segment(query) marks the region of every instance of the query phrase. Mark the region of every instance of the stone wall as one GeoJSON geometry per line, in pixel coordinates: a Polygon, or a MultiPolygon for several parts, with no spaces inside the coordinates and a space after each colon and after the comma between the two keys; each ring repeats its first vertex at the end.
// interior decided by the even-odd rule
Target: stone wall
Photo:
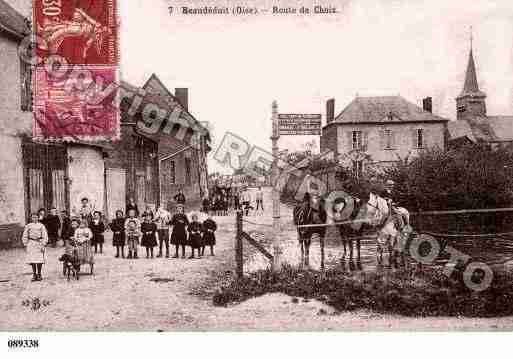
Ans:
{"type": "Polygon", "coordinates": [[[18,43],[11,38],[4,37],[0,32],[0,72],[2,76],[2,86],[0,86],[0,142],[2,149],[0,155],[0,248],[9,247],[19,243],[19,236],[21,229],[25,224],[25,207],[24,184],[22,157],[21,136],[25,134],[29,135],[31,131],[32,112],[25,112],[21,111],[20,61],[17,50],[18,43]]]}

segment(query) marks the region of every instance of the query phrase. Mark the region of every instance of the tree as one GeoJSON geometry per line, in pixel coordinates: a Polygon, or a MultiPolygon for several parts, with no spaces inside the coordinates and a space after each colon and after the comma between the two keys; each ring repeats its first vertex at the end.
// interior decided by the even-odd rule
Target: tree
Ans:
{"type": "Polygon", "coordinates": [[[410,161],[399,161],[396,165],[385,170],[385,176],[395,181],[393,192],[393,200],[410,209],[421,210],[493,208],[509,206],[513,203],[513,156],[511,152],[505,149],[494,150],[489,146],[482,144],[477,145],[473,144],[456,150],[444,151],[437,149],[427,150],[410,161]]]}

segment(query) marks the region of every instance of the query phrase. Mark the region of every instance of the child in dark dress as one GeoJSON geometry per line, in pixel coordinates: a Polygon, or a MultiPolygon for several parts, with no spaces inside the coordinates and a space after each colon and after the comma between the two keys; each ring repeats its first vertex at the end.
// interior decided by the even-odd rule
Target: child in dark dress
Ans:
{"type": "Polygon", "coordinates": [[[142,239],[141,243],[146,249],[146,258],[149,258],[151,253],[151,258],[155,257],[154,256],[154,247],[158,244],[157,238],[158,236],[156,223],[152,222],[153,217],[154,216],[147,212],[143,216],[143,222],[141,225],[142,239]]]}
{"type": "Polygon", "coordinates": [[[178,204],[177,207],[177,213],[173,215],[173,216],[169,225],[173,226],[170,243],[175,246],[176,251],[174,258],[178,258],[178,252],[180,245],[182,249],[182,258],[185,258],[185,247],[187,244],[187,236],[186,229],[189,224],[187,217],[184,213],[184,209],[183,205],[178,204]]]}
{"type": "Polygon", "coordinates": [[[116,218],[111,222],[110,227],[113,233],[113,244],[116,248],[116,253],[115,258],[119,258],[121,252],[121,258],[125,258],[124,252],[125,240],[125,219],[121,210],[116,210],[116,218]]]}
{"type": "Polygon", "coordinates": [[[189,237],[189,244],[191,247],[191,256],[188,258],[192,259],[196,257],[194,255],[196,248],[198,251],[198,259],[201,255],[202,239],[201,231],[202,233],[202,226],[198,219],[197,213],[191,216],[191,221],[188,227],[189,237]]]}
{"type": "Polygon", "coordinates": [[[217,225],[215,221],[209,216],[203,223],[203,242],[201,254],[204,255],[205,246],[210,246],[210,252],[211,256],[214,256],[214,247],[216,243],[215,231],[217,230],[217,225]]]}
{"type": "Polygon", "coordinates": [[[89,225],[89,227],[93,235],[91,243],[91,246],[94,246],[96,254],[98,251],[98,245],[100,249],[100,255],[103,251],[104,235],[105,230],[105,226],[101,219],[101,211],[95,211],[93,215],[93,219],[89,225]]]}
{"type": "Polygon", "coordinates": [[[72,230],[71,220],[66,211],[61,211],[62,224],[61,233],[61,237],[63,241],[63,246],[66,247],[70,239],[73,235],[73,228],[72,230]]]}
{"type": "Polygon", "coordinates": [[[59,231],[61,227],[61,223],[56,207],[51,207],[50,214],[46,216],[45,221],[45,226],[47,230],[49,243],[53,247],[55,247],[58,241],[59,231]]]}

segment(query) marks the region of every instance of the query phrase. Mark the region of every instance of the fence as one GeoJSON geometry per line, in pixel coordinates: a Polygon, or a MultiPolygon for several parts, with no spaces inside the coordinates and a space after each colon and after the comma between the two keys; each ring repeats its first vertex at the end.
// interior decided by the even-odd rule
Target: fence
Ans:
{"type": "MultiPolygon", "coordinates": [[[[472,257],[472,259],[484,262],[491,265],[503,264],[513,259],[513,208],[453,210],[419,212],[410,214],[411,222],[415,231],[415,235],[426,234],[436,238],[440,242],[442,250],[434,265],[443,265],[448,261],[444,249],[449,245],[472,257]]],[[[244,230],[243,222],[253,223],[244,219],[241,212],[237,212],[237,228],[236,243],[237,275],[242,277],[243,269],[243,242],[246,241],[253,246],[268,259],[272,261],[273,257],[263,246],[244,230]]],[[[340,235],[337,226],[353,223],[355,221],[346,221],[337,223],[320,225],[331,227],[326,238],[319,236],[320,254],[320,269],[324,270],[326,252],[340,251],[340,235]]],[[[352,237],[353,242],[359,246],[361,243],[362,263],[374,263],[376,256],[376,233],[365,232],[360,237],[352,237]]],[[[319,227],[319,224],[303,225],[302,227],[319,227]]],[[[318,243],[315,238],[312,243],[318,243]]],[[[262,224],[254,223],[256,225],[262,226],[262,224]]]]}
{"type": "Polygon", "coordinates": [[[239,279],[243,276],[243,265],[244,261],[243,256],[243,241],[245,240],[254,247],[272,263],[274,258],[272,254],[267,251],[264,246],[259,243],[246,232],[243,229],[243,211],[239,209],[236,213],[236,235],[235,248],[236,270],[236,274],[239,279]]]}

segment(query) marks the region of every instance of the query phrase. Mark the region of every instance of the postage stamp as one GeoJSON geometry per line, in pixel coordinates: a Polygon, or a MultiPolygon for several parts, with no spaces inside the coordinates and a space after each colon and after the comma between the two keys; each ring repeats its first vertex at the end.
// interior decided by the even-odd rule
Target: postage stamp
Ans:
{"type": "Polygon", "coordinates": [[[37,47],[37,55],[43,59],[52,54],[60,55],[70,64],[114,65],[118,63],[118,31],[117,8],[116,0],[78,0],[74,1],[60,0],[34,0],[33,16],[37,47]]]}
{"type": "Polygon", "coordinates": [[[43,140],[57,140],[74,141],[81,140],[92,141],[117,139],[119,135],[119,110],[114,102],[118,91],[114,91],[107,96],[100,98],[98,94],[92,90],[98,83],[108,86],[118,81],[116,67],[94,66],[81,66],[83,73],[90,73],[87,79],[80,79],[69,77],[64,79],[55,77],[43,67],[36,67],[34,77],[34,107],[33,138],[43,140]]]}

